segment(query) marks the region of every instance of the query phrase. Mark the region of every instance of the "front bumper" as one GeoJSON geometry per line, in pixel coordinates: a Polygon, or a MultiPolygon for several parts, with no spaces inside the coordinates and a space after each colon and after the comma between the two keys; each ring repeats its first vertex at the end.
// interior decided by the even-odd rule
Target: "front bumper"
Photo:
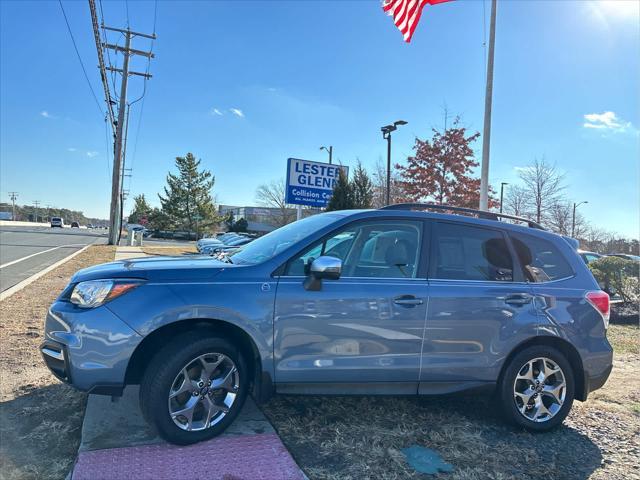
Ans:
{"type": "Polygon", "coordinates": [[[132,353],[143,338],[104,306],[91,309],[81,309],[67,302],[59,301],[51,305],[45,321],[45,339],[40,348],[44,362],[57,378],[81,390],[96,393],[116,395],[123,390],[127,366],[132,353]]]}

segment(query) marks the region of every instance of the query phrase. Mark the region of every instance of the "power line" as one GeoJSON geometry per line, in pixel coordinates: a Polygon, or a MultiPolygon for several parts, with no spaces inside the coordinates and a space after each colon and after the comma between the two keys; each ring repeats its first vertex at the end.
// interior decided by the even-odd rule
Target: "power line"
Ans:
{"type": "MultiPolygon", "coordinates": [[[[147,84],[148,77],[145,77],[143,88],[143,92],[141,97],[132,102],[129,106],[141,100],[142,100],[140,111],[138,117],[138,121],[135,134],[133,155],[131,157],[131,168],[133,171],[137,152],[137,147],[141,126],[144,109],[147,84]]],[[[157,13],[158,0],[155,0],[154,5],[153,33],[153,37],[156,35],[157,13]]],[[[150,57],[147,64],[146,74],[148,75],[150,70],[150,57]]],[[[129,190],[131,190],[133,175],[129,176],[129,190]]],[[[150,52],[153,52],[155,37],[153,38],[150,47],[150,52]]]]}
{"type": "Polygon", "coordinates": [[[69,22],[61,0],[58,0],[62,12],[65,20],[66,25],[74,47],[77,57],[79,61],[86,80],[94,99],[97,106],[100,112],[101,116],[105,115],[101,107],[97,97],[94,91],[88,76],[81,57],[78,50],[75,39],[71,30],[69,22]]]}
{"type": "Polygon", "coordinates": [[[95,43],[96,43],[99,68],[105,96],[105,100],[107,104],[107,112],[112,128],[115,129],[115,123],[116,125],[115,116],[113,110],[113,104],[110,93],[102,49],[102,43],[100,37],[100,33],[98,25],[98,20],[95,5],[95,0],[89,0],[90,11],[92,20],[92,25],[95,43]]]}

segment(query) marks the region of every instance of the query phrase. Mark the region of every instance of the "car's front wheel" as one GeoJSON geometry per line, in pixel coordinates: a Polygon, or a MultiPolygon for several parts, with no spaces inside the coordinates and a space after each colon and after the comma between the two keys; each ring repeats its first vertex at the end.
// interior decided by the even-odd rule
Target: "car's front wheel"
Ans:
{"type": "Polygon", "coordinates": [[[236,347],[224,338],[206,337],[200,332],[193,332],[176,338],[174,342],[156,354],[147,369],[140,386],[140,401],[141,409],[147,421],[153,425],[164,439],[172,443],[185,445],[209,439],[223,432],[233,421],[238,414],[246,398],[248,386],[246,361],[236,347]]]}
{"type": "Polygon", "coordinates": [[[504,416],[510,423],[524,427],[531,431],[547,431],[560,425],[569,413],[573,402],[575,385],[572,367],[564,355],[555,348],[547,346],[533,346],[525,349],[517,354],[506,368],[502,377],[498,392],[504,416]]]}

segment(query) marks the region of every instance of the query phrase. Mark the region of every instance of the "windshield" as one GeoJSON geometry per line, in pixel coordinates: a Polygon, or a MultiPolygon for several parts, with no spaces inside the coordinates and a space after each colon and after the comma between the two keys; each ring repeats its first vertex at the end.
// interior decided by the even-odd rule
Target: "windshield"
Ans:
{"type": "Polygon", "coordinates": [[[292,245],[296,243],[336,220],[340,216],[329,214],[322,214],[309,217],[284,226],[264,236],[257,239],[246,245],[240,250],[230,255],[234,264],[247,264],[251,265],[261,263],[273,257],[292,245]]]}

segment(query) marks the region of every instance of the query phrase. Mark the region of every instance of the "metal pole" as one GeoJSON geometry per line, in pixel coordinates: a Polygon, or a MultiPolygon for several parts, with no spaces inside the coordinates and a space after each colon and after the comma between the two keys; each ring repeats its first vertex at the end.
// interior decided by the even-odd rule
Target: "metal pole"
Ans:
{"type": "Polygon", "coordinates": [[[297,205],[296,210],[296,220],[300,220],[302,217],[302,207],[301,205],[297,205]]]}
{"type": "Polygon", "coordinates": [[[390,205],[390,201],[391,169],[391,132],[387,132],[386,136],[387,142],[387,164],[386,187],[386,205],[390,205]]]}
{"type": "Polygon", "coordinates": [[[329,164],[332,164],[332,157],[333,147],[331,146],[329,146],[329,164]]]}
{"type": "Polygon", "coordinates": [[[490,23],[490,34],[487,67],[484,120],[483,143],[481,171],[480,202],[479,208],[484,211],[488,210],[489,167],[490,155],[491,114],[492,110],[493,75],[494,67],[495,31],[497,0],[492,0],[492,5],[490,23]]]}
{"type": "Polygon", "coordinates": [[[17,200],[18,192],[9,192],[10,194],[10,198],[12,201],[12,220],[16,222],[15,203],[16,198],[17,200]]]}
{"type": "Polygon", "coordinates": [[[503,182],[501,183],[500,200],[500,213],[503,213],[503,200],[504,186],[509,184],[505,182],[503,182]]]}
{"type": "Polygon", "coordinates": [[[119,102],[118,119],[116,135],[116,142],[114,155],[110,217],[109,245],[117,245],[121,226],[120,210],[121,212],[120,181],[121,166],[123,146],[123,133],[125,122],[127,86],[128,79],[131,33],[128,31],[124,32],[125,38],[125,45],[123,53],[124,58],[121,88],[119,102]]]}
{"type": "Polygon", "coordinates": [[[571,236],[573,239],[575,232],[575,220],[577,204],[574,201],[573,207],[572,224],[571,236]]]}

